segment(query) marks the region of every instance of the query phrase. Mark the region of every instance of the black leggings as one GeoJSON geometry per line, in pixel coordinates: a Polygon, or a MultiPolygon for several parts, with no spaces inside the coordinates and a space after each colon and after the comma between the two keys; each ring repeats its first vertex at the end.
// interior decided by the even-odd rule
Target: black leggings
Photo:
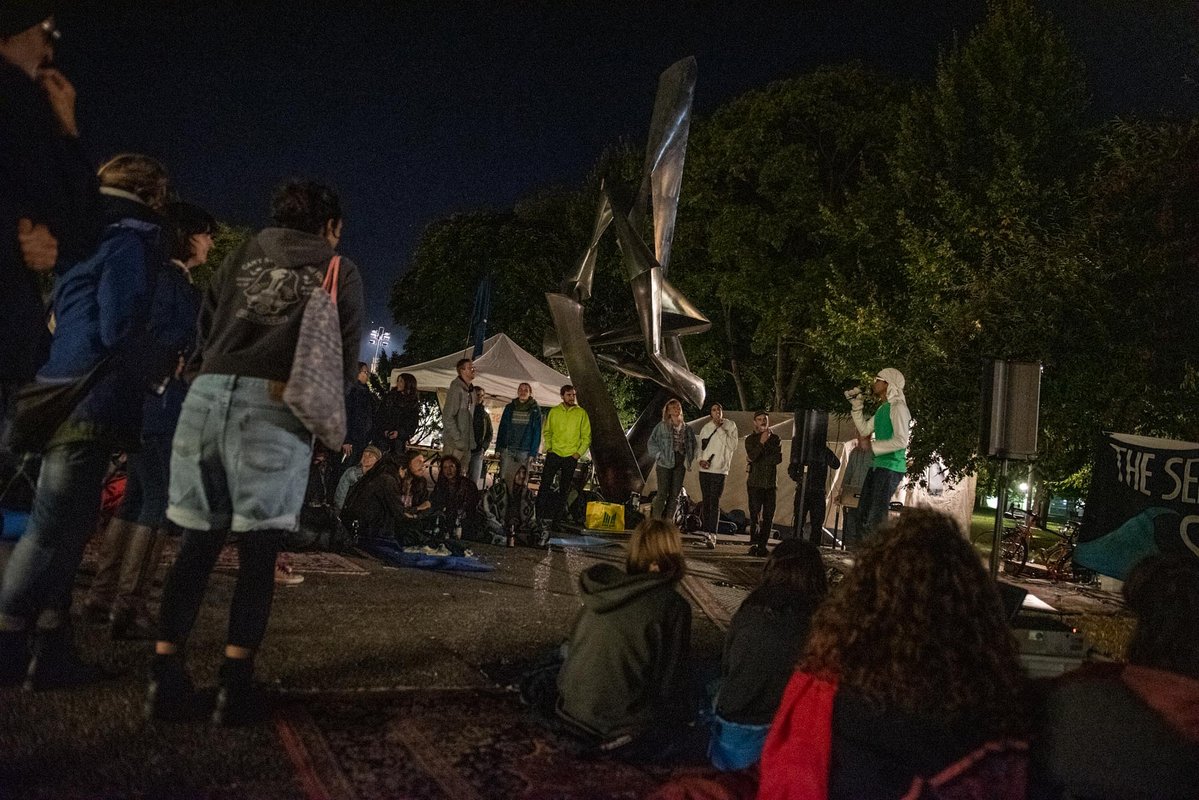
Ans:
{"type": "MultiPolygon", "coordinates": [[[[229,615],[227,645],[256,650],[264,636],[273,601],[275,561],[286,531],[249,531],[238,535],[239,567],[229,615]]],[[[159,639],[180,646],[184,644],[194,624],[203,600],[209,577],[226,539],[227,531],[208,531],[186,530],[179,554],[166,580],[161,603],[159,639]]]]}

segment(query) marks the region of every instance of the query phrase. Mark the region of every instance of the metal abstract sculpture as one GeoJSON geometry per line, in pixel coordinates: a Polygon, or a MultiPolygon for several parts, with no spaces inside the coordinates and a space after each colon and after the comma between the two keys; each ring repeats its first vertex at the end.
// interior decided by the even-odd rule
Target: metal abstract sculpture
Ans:
{"type": "Polygon", "coordinates": [[[567,277],[560,292],[546,293],[557,336],[546,336],[545,355],[563,357],[592,423],[592,452],[601,489],[607,499],[621,501],[643,486],[644,439],[655,420],[654,408],[660,409],[671,393],[696,406],[702,406],[706,394],[703,380],[689,370],[679,337],[706,331],[711,322],[666,279],[678,205],[697,69],[694,57],[675,63],[661,75],[648,141],[642,183],[629,210],[620,207],[607,187],[602,188],[592,240],[575,270],[567,277]],[[582,306],[591,296],[599,244],[609,227],[613,227],[633,296],[636,320],[620,328],[596,334],[586,333],[582,306]],[[663,388],[627,437],[599,372],[599,362],[629,375],[653,381],[663,388]],[[644,363],[595,350],[644,341],[647,359],[644,363]],[[652,252],[637,230],[648,209],[653,215],[653,247],[652,252]]]}

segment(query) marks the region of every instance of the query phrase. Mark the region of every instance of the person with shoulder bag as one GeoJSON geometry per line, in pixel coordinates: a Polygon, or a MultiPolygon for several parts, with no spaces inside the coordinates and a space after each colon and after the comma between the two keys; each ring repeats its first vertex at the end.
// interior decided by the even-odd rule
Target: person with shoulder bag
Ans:
{"type": "Polygon", "coordinates": [[[298,528],[315,434],[330,449],[339,449],[345,437],[345,388],[355,378],[363,307],[362,284],[356,265],[335,253],[343,228],[340,201],[332,189],[311,181],[291,181],[278,188],[271,201],[274,226],[262,230],[229,255],[205,294],[200,314],[197,374],[185,400],[174,438],[167,517],[184,531],[181,549],[164,585],[158,634],[145,708],[148,717],[182,720],[194,715],[195,693],[184,666],[184,648],[202,601],[208,579],[229,532],[238,534],[239,567],[213,722],[224,725],[248,724],[265,716],[265,700],[253,683],[253,659],[265,633],[273,595],[276,556],[286,535],[298,528]]]}
{"type": "Polygon", "coordinates": [[[67,270],[56,283],[53,301],[55,327],[50,356],[33,383],[20,390],[13,425],[13,441],[34,442],[28,448],[44,452],[29,526],[8,560],[0,590],[0,684],[20,682],[35,689],[86,683],[105,677],[100,669],[81,662],[73,649],[69,620],[75,571],[82,559],[84,543],[97,524],[102,487],[114,449],[137,450],[145,392],[149,383],[168,374],[169,366],[157,375],[157,353],[152,344],[152,299],[163,262],[160,212],[168,196],[169,177],[163,165],[146,155],[124,154],[113,158],[98,171],[108,224],[96,253],[67,270]]]}

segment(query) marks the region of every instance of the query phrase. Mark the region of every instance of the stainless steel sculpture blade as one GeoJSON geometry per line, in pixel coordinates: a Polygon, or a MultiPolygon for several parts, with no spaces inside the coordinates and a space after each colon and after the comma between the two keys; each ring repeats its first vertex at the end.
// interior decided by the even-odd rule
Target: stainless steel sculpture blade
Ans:
{"type": "Polygon", "coordinates": [[[562,353],[567,363],[571,380],[578,392],[579,403],[589,414],[592,435],[591,452],[601,490],[605,498],[622,502],[632,491],[640,491],[643,481],[641,472],[618,415],[586,337],[583,325],[583,308],[580,303],[561,293],[547,293],[546,298],[562,345],[562,353]]]}
{"type": "Polygon", "coordinates": [[[659,411],[671,394],[701,407],[705,398],[705,382],[690,370],[679,337],[708,331],[711,323],[667,278],[683,172],[697,70],[694,58],[686,58],[669,67],[660,77],[640,185],[627,214],[608,187],[602,187],[592,238],[577,266],[565,279],[561,293],[547,294],[556,334],[545,336],[545,355],[562,355],[579,393],[579,400],[592,418],[592,453],[605,497],[619,501],[641,487],[644,452],[653,414],[644,412],[627,436],[600,375],[595,348],[644,342],[646,363],[631,363],[623,350],[619,355],[599,354],[598,360],[624,373],[658,383],[662,388],[650,405],[659,411]],[[609,228],[613,228],[632,293],[636,321],[591,336],[585,331],[582,304],[591,297],[599,244],[609,228]],[[639,233],[648,209],[652,209],[653,249],[639,233]]]}

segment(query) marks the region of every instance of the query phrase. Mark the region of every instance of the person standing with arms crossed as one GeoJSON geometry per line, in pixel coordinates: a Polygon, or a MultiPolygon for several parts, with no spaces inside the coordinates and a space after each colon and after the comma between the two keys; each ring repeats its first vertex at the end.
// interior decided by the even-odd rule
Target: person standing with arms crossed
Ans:
{"type": "Polygon", "coordinates": [[[890,501],[907,470],[906,449],[910,440],[911,414],[904,394],[905,378],[898,369],[886,368],[879,372],[873,383],[871,391],[881,403],[870,420],[865,419],[862,393],[855,390],[848,392],[853,420],[860,434],[857,445],[873,455],[872,465],[866,476],[861,492],[859,517],[862,536],[871,537],[887,515],[890,501]]]}
{"type": "Polygon", "coordinates": [[[782,460],[781,442],[778,436],[770,431],[770,421],[767,412],[759,412],[754,417],[754,430],[745,440],[747,460],[747,489],[750,519],[751,547],[747,555],[764,558],[769,554],[767,548],[772,527],[776,501],[776,476],[777,466],[782,460]]]}

